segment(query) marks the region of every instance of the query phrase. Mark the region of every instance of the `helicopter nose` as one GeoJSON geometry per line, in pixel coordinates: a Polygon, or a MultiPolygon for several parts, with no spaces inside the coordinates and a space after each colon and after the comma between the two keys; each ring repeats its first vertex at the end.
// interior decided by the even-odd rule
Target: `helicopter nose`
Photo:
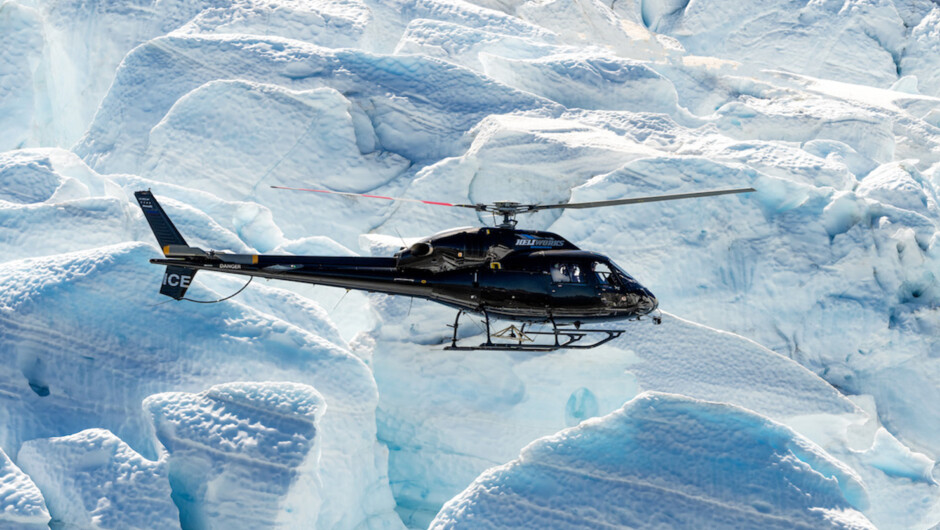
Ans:
{"type": "Polygon", "coordinates": [[[641,286],[635,288],[630,290],[624,298],[624,302],[639,315],[649,314],[658,308],[658,301],[654,295],[647,289],[641,286]]]}
{"type": "Polygon", "coordinates": [[[647,290],[645,294],[641,298],[641,306],[646,313],[650,313],[658,308],[658,301],[652,293],[647,290]]]}

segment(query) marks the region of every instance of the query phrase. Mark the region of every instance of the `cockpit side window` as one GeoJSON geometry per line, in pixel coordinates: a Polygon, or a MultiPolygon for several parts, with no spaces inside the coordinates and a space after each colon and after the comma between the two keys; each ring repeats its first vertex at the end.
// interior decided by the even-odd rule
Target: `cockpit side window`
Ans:
{"type": "Polygon", "coordinates": [[[603,262],[594,262],[592,265],[593,270],[599,285],[611,285],[615,286],[619,283],[608,265],[603,262]]]}
{"type": "Polygon", "coordinates": [[[556,263],[551,266],[551,271],[552,281],[556,283],[570,282],[571,281],[569,276],[568,265],[564,264],[556,263]]]}
{"type": "Polygon", "coordinates": [[[552,281],[558,283],[585,283],[585,278],[583,272],[579,264],[567,263],[556,263],[551,266],[551,271],[552,281]]]}

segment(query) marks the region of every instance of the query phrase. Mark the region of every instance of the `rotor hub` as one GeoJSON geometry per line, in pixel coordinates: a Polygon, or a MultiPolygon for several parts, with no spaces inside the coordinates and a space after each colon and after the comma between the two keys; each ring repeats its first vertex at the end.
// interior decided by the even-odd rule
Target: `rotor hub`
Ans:
{"type": "Polygon", "coordinates": [[[517,222],[515,218],[516,214],[521,212],[526,211],[526,207],[517,202],[509,201],[497,201],[489,205],[484,206],[487,211],[503,216],[503,221],[497,226],[500,228],[506,228],[511,229],[515,228],[517,222]]]}
{"type": "Polygon", "coordinates": [[[492,205],[495,209],[502,210],[510,210],[515,211],[519,209],[520,203],[511,201],[495,201],[492,205]]]}

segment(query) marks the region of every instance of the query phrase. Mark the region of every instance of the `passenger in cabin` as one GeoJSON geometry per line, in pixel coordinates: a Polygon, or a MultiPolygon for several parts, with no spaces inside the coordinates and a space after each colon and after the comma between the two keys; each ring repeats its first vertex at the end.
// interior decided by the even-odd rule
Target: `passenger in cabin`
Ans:
{"type": "Polygon", "coordinates": [[[553,282],[560,283],[581,283],[584,281],[582,275],[580,267],[576,264],[555,263],[551,267],[551,274],[553,282]]]}

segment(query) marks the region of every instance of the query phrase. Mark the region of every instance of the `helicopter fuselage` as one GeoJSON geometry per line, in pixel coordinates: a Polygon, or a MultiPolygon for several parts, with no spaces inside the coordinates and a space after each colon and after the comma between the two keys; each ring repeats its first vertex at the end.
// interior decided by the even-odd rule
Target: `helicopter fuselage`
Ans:
{"type": "MultiPolygon", "coordinates": [[[[231,254],[202,251],[194,248],[164,249],[167,259],[153,259],[153,263],[189,270],[206,270],[420,298],[437,302],[465,311],[488,314],[524,322],[583,322],[634,319],[654,311],[658,304],[652,293],[603,255],[582,250],[556,234],[507,228],[463,228],[440,233],[403,248],[391,258],[231,254]]],[[[189,279],[171,277],[169,268],[163,284],[188,283],[189,279]]]]}

